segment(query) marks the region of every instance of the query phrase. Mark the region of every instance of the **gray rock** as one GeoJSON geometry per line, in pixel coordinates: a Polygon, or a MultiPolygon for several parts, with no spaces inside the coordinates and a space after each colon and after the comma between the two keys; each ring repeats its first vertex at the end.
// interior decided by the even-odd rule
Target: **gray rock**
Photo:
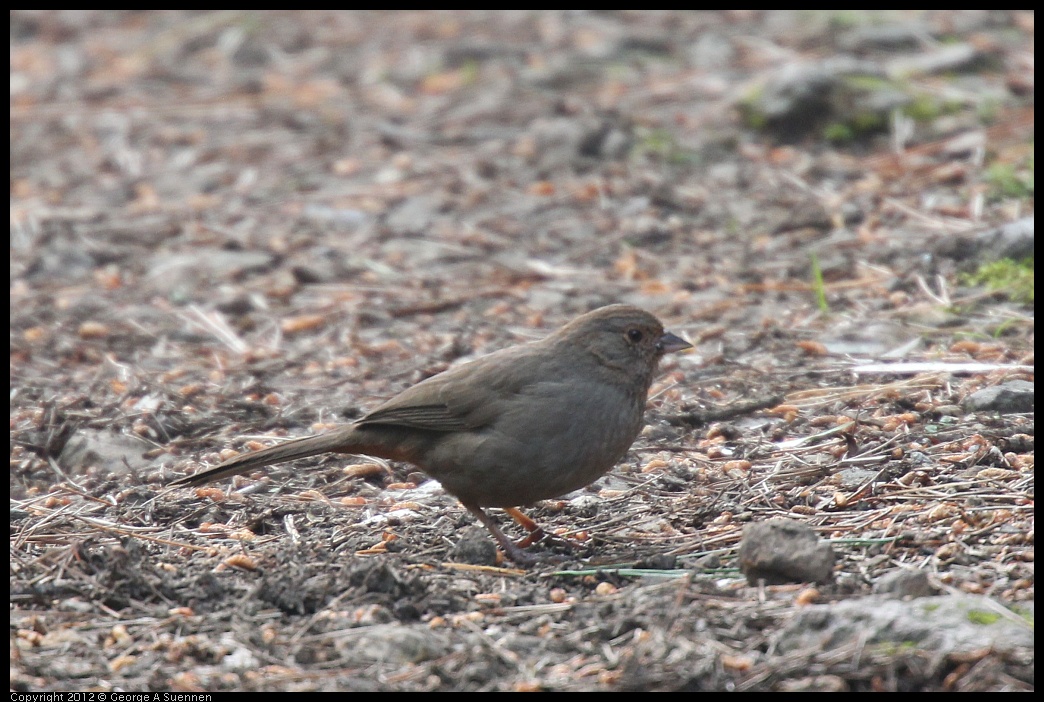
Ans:
{"type": "Polygon", "coordinates": [[[907,601],[876,596],[844,601],[828,605],[814,605],[800,609],[794,618],[781,632],[775,643],[776,652],[784,654],[801,650],[827,651],[855,645],[891,644],[909,646],[944,654],[990,649],[1006,652],[1033,652],[1032,602],[1020,603],[1020,611],[1006,614],[1003,607],[985,597],[969,595],[923,597],[907,601]]]}
{"type": "Polygon", "coordinates": [[[906,568],[900,568],[881,577],[874,585],[874,593],[902,599],[907,598],[914,598],[930,596],[934,593],[934,588],[930,583],[927,575],[923,570],[906,568]]]}
{"type": "Polygon", "coordinates": [[[739,550],[740,568],[752,585],[762,580],[767,584],[780,584],[792,582],[809,582],[826,583],[832,581],[835,556],[829,543],[820,541],[812,530],[803,524],[788,519],[774,519],[766,522],[754,523],[744,528],[743,537],[739,550]]]}
{"type": "Polygon", "coordinates": [[[344,633],[344,638],[337,641],[337,647],[343,651],[348,659],[359,663],[370,661],[398,666],[409,663],[418,663],[440,657],[448,653],[450,646],[448,640],[441,634],[430,629],[425,625],[406,625],[395,623],[389,623],[349,630],[344,633]]]}
{"type": "Polygon", "coordinates": [[[961,405],[969,412],[997,412],[1001,414],[1026,413],[1034,411],[1034,383],[1022,380],[1013,380],[996,386],[978,391],[965,398],[961,405]]]}

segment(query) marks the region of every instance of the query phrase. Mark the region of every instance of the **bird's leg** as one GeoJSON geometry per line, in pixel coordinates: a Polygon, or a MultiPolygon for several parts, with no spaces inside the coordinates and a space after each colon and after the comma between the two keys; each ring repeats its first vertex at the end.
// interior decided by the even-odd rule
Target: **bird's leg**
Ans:
{"type": "Polygon", "coordinates": [[[493,535],[509,559],[521,565],[530,566],[541,560],[536,556],[524,550],[504,534],[490,516],[477,505],[462,503],[468,511],[472,513],[493,535]]]}
{"type": "Polygon", "coordinates": [[[523,547],[535,543],[546,540],[547,543],[554,544],[562,544],[574,550],[580,548],[580,545],[570,539],[558,537],[547,532],[533,520],[517,508],[511,507],[502,509],[515,521],[529,532],[529,536],[522,540],[518,545],[523,547]]]}
{"type": "Polygon", "coordinates": [[[511,518],[530,533],[519,545],[524,547],[530,544],[538,542],[545,538],[548,534],[537,523],[517,508],[511,507],[507,507],[502,510],[508,514],[511,518]]]}

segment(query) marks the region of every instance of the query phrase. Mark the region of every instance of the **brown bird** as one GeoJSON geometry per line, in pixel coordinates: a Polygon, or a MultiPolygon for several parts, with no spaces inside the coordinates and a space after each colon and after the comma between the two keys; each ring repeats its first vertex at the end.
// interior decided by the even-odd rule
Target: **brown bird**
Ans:
{"type": "Polygon", "coordinates": [[[329,452],[370,455],[413,464],[438,481],[489,529],[510,559],[528,565],[538,560],[508,538],[482,508],[500,506],[519,521],[526,518],[514,507],[557,497],[590,484],[611,469],[626,452],[642,427],[647,394],[660,359],[667,353],[689,348],[691,344],[665,330],[652,314],[630,305],[612,305],[582,315],[542,340],[501,350],[431,377],[403,391],[356,422],[320,435],[302,438],[232,458],[212,468],[173,481],[172,485],[196,486],[273,464],[329,452]]]}

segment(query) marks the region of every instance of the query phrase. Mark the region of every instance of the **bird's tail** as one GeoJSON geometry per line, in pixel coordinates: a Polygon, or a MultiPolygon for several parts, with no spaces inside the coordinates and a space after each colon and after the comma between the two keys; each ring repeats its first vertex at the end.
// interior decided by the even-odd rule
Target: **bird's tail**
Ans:
{"type": "Polygon", "coordinates": [[[179,478],[171,482],[169,486],[198,486],[227,477],[237,475],[270,465],[330,452],[350,453],[351,442],[350,438],[351,426],[324,434],[293,440],[254,452],[238,455],[204,471],[179,478]]]}

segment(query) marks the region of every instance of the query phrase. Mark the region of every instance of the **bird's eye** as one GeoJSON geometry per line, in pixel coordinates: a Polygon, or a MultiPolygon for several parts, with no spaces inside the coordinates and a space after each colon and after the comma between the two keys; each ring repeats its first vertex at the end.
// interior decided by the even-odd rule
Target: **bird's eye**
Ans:
{"type": "Polygon", "coordinates": [[[640,342],[643,338],[643,334],[641,330],[636,328],[631,328],[633,329],[628,330],[627,335],[630,341],[636,343],[640,342]]]}

